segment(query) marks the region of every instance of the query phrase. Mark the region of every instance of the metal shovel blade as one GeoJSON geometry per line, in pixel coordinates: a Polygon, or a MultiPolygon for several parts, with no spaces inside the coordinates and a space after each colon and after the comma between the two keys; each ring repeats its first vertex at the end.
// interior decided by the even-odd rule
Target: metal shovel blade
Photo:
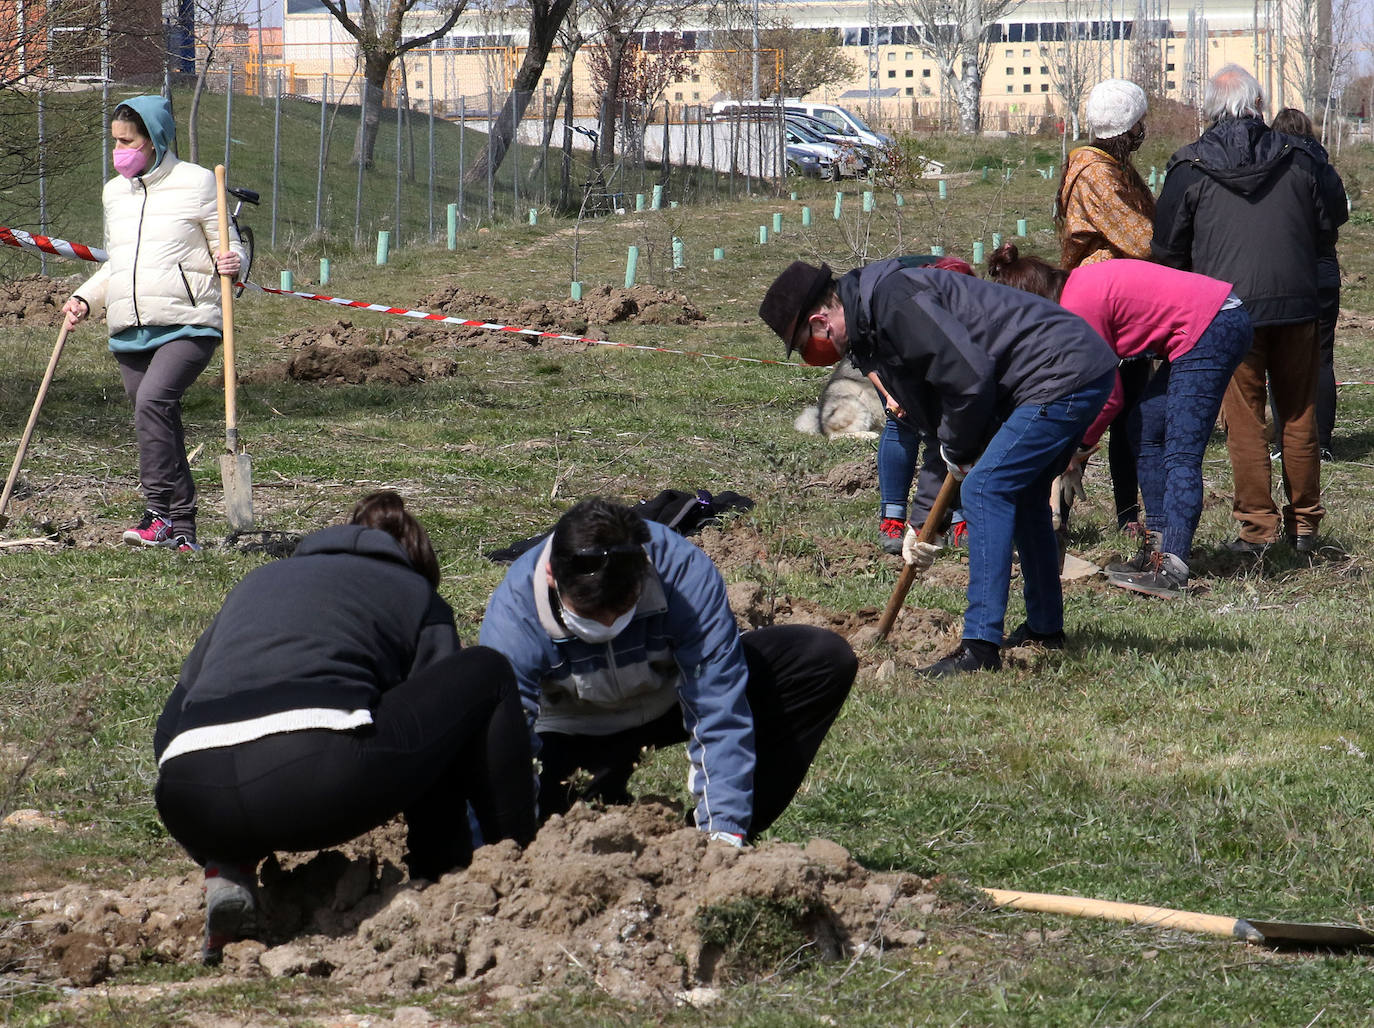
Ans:
{"type": "Polygon", "coordinates": [[[252,481],[251,460],[249,454],[245,453],[228,453],[220,455],[220,467],[223,486],[225,514],[229,527],[236,532],[250,531],[254,524],[252,497],[252,481]]]}
{"type": "Polygon", "coordinates": [[[1358,926],[1327,923],[1306,923],[1262,921],[1246,918],[1246,922],[1260,934],[1267,943],[1281,945],[1302,945],[1318,947],[1349,948],[1374,944],[1374,933],[1358,926]]]}

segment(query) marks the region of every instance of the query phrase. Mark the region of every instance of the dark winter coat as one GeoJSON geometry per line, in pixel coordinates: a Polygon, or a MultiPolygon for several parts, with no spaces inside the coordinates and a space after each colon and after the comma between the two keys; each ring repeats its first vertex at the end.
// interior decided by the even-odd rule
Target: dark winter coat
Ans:
{"type": "Polygon", "coordinates": [[[1039,296],[968,276],[905,268],[895,258],[848,272],[836,285],[845,313],[851,359],[866,374],[874,371],[916,425],[936,436],[950,457],[961,464],[973,463],[1001,422],[1017,407],[1054,401],[1094,382],[1116,366],[1118,357],[1080,317],[1039,296]]]}
{"type": "Polygon", "coordinates": [[[1233,283],[1256,326],[1300,323],[1317,318],[1318,260],[1324,243],[1333,247],[1337,229],[1349,217],[1344,186],[1317,143],[1271,131],[1260,118],[1224,119],[1174,154],[1168,165],[1165,183],[1157,204],[1152,253],[1156,261],[1233,283]]]}
{"type": "Polygon", "coordinates": [[[222,608],[183,664],[180,678],[158,721],[154,751],[159,757],[176,733],[309,708],[349,711],[374,709],[382,693],[460,648],[451,608],[408,560],[400,545],[386,532],[357,525],[337,525],[320,530],[304,538],[292,557],[253,570],[229,593],[222,608]]]}

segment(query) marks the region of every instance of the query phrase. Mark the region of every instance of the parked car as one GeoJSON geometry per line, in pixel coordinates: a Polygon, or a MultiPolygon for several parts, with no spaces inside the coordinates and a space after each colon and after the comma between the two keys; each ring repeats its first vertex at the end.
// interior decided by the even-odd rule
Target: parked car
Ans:
{"type": "Polygon", "coordinates": [[[854,147],[830,142],[824,135],[788,121],[784,125],[784,138],[788,146],[806,146],[814,152],[825,155],[833,172],[830,178],[855,177],[862,173],[864,164],[854,147]]]}
{"type": "Polygon", "coordinates": [[[785,120],[788,127],[815,142],[827,142],[840,147],[850,155],[851,161],[855,166],[855,175],[864,175],[877,158],[878,150],[865,144],[855,142],[854,139],[836,131],[828,123],[803,115],[787,115],[785,120]]]}
{"type": "Polygon", "coordinates": [[[738,112],[754,109],[775,110],[780,105],[785,115],[800,115],[817,119],[824,122],[850,141],[876,147],[890,146],[893,141],[891,137],[873,130],[852,112],[838,105],[806,101],[799,98],[783,98],[780,104],[777,98],[757,100],[729,100],[716,102],[712,107],[712,117],[726,117],[738,112]]]}
{"type": "Polygon", "coordinates": [[[832,148],[825,148],[813,144],[797,143],[789,143],[785,146],[787,174],[808,177],[813,177],[833,181],[840,177],[832,148]]]}

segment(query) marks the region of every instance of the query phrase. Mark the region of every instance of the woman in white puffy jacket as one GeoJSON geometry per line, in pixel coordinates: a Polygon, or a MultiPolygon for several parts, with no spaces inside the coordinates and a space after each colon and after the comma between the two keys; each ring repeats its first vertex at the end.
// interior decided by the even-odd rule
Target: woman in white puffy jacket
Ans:
{"type": "Polygon", "coordinates": [[[109,347],[118,362],[126,393],[132,401],[139,452],[139,474],[146,510],[140,523],[122,534],[131,545],[172,547],[182,551],[196,551],[196,493],[185,450],[180,398],[209,363],[224,331],[218,274],[236,275],[247,253],[236,235],[225,246],[219,238],[215,176],[207,169],[178,159],[169,148],[176,132],[169,103],[160,96],[138,96],[119,105],[111,121],[116,176],[103,187],[105,243],[109,259],[63,306],[69,328],[104,306],[109,334],[109,347]]]}

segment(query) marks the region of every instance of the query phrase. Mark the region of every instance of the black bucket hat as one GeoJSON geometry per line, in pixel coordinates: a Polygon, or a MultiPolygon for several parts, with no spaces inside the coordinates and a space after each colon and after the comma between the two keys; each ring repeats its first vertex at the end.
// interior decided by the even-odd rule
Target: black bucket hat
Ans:
{"type": "Polygon", "coordinates": [[[798,320],[820,302],[834,282],[834,271],[824,263],[818,268],[803,261],[794,261],[770,286],[759,308],[759,316],[784,342],[788,357],[792,353],[798,320]]]}

